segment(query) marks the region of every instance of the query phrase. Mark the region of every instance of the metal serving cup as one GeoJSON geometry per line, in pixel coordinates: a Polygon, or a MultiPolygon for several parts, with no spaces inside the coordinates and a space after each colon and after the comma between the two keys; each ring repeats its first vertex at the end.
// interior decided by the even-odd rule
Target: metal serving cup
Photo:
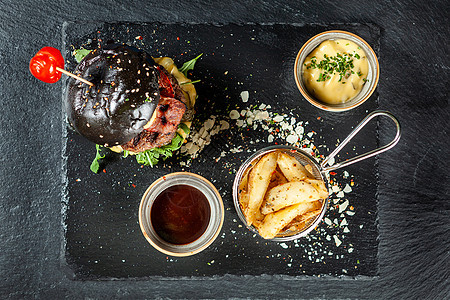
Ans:
{"type": "Polygon", "coordinates": [[[332,30],[321,33],[313,37],[305,43],[298,53],[295,61],[294,70],[294,75],[296,83],[301,93],[310,103],[319,108],[324,110],[337,112],[350,110],[364,103],[373,93],[377,85],[379,78],[379,65],[377,57],[375,53],[368,43],[358,36],[349,32],[337,30],[332,30]],[[367,75],[367,80],[359,94],[352,99],[344,103],[336,104],[329,104],[321,101],[312,96],[307,89],[303,80],[303,74],[302,67],[307,56],[317,47],[323,42],[327,40],[334,40],[337,39],[346,39],[351,41],[358,45],[365,52],[368,61],[369,71],[367,75]]]}
{"type": "Polygon", "coordinates": [[[160,252],[173,256],[189,256],[200,252],[208,247],[217,237],[222,227],[224,218],[224,208],[221,196],[213,184],[201,176],[187,172],[178,172],[169,174],[158,179],[149,186],[142,198],[139,209],[139,223],[143,234],[149,243],[160,252]],[[150,217],[151,208],[157,196],[166,189],[175,185],[188,185],[194,187],[203,193],[207,199],[210,206],[211,213],[209,223],[204,233],[196,240],[188,244],[184,244],[180,245],[167,242],[157,235],[152,225],[150,217]]]}
{"type": "MultiPolygon", "coordinates": [[[[247,169],[255,165],[261,157],[268,153],[275,151],[285,152],[296,158],[302,165],[310,165],[312,168],[312,174],[316,179],[324,181],[327,188],[328,188],[327,172],[341,168],[360,161],[386,151],[395,146],[398,142],[401,135],[401,131],[399,121],[390,113],[386,111],[374,111],[365,117],[334,151],[324,160],[320,164],[310,155],[306,152],[298,148],[290,146],[269,146],[258,151],[248,158],[241,166],[236,175],[233,185],[233,199],[235,208],[240,219],[248,229],[257,234],[259,233],[256,228],[252,226],[248,226],[239,201],[239,185],[247,169]],[[345,145],[372,119],[377,116],[385,116],[390,118],[394,123],[396,127],[396,134],[393,140],[388,144],[341,162],[336,163],[327,167],[328,161],[336,156],[345,145]]],[[[321,211],[317,217],[309,222],[306,226],[299,231],[293,231],[287,230],[280,233],[271,240],[279,242],[293,240],[305,236],[315,228],[320,223],[326,212],[329,200],[328,199],[322,199],[321,211]]]]}

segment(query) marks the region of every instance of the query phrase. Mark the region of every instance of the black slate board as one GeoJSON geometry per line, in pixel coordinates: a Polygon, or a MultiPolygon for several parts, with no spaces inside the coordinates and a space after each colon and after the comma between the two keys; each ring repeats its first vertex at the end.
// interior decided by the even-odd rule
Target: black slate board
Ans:
{"type": "MultiPolygon", "coordinates": [[[[88,168],[95,153],[95,146],[68,130],[64,138],[65,150],[63,156],[66,168],[66,196],[64,200],[65,260],[73,271],[76,279],[147,277],[209,276],[230,274],[237,275],[283,274],[288,275],[376,275],[378,271],[376,214],[377,168],[374,158],[346,168],[354,177],[356,185],[347,198],[356,209],[356,213],[349,221],[349,231],[340,247],[335,246],[333,240],[328,241],[318,232],[311,233],[310,238],[282,244],[264,241],[241,226],[232,204],[231,187],[235,172],[241,163],[250,153],[236,153],[227,162],[224,158],[216,163],[214,159],[220,152],[236,145],[253,150],[266,146],[267,142],[251,143],[257,139],[262,140],[267,134],[260,131],[242,132],[232,124],[231,130],[214,138],[212,142],[187,169],[180,166],[181,159],[168,160],[152,169],[148,167],[141,168],[133,159],[123,159],[111,154],[104,173],[94,174],[88,168]],[[181,170],[197,173],[212,181],[222,194],[226,210],[223,228],[219,237],[208,249],[192,257],[174,258],[159,253],[148,244],[140,232],[137,214],[140,198],[150,183],[162,175],[181,170]],[[350,254],[348,247],[355,249],[350,254]]],[[[230,109],[263,103],[271,105],[273,111],[289,114],[309,123],[307,128],[316,132],[315,144],[325,144],[329,147],[321,152],[325,155],[334,149],[337,140],[342,140],[367,113],[377,108],[377,93],[363,105],[351,111],[337,114],[320,111],[306,102],[298,91],[293,78],[293,64],[299,48],[312,36],[323,31],[334,29],[348,30],[362,36],[378,53],[380,33],[378,27],[358,24],[325,26],[315,25],[198,25],[176,24],[87,24],[67,23],[64,28],[64,40],[69,70],[75,66],[69,52],[81,46],[92,47],[111,41],[127,42],[145,50],[154,56],[162,55],[172,57],[178,65],[204,52],[191,77],[202,81],[197,86],[199,96],[196,117],[198,122],[206,120],[210,114],[227,116],[230,109]],[[238,95],[245,90],[250,91],[250,101],[244,105],[238,95]]],[[[356,136],[352,152],[361,153],[377,146],[377,123],[370,123],[360,136],[356,136]]],[[[318,226],[333,235],[341,229],[328,226],[323,222],[318,226]]],[[[327,215],[332,220],[336,213],[330,210],[327,215]]]]}

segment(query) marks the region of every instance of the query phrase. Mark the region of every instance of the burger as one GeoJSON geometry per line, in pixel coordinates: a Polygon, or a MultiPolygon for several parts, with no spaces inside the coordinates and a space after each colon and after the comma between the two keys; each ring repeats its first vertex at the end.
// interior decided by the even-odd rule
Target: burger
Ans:
{"type": "Polygon", "coordinates": [[[159,159],[171,156],[173,151],[179,148],[189,132],[190,125],[194,114],[194,106],[196,98],[196,92],[194,86],[186,76],[188,70],[192,68],[199,56],[179,70],[175,65],[172,59],[167,57],[153,58],[142,50],[122,44],[112,44],[91,51],[81,60],[73,73],[91,82],[93,86],[85,84],[73,78],[69,78],[65,100],[66,110],[69,124],[80,134],[98,145],[97,149],[102,146],[117,152],[123,152],[124,156],[136,155],[138,162],[148,165],[154,165],[159,159]]]}

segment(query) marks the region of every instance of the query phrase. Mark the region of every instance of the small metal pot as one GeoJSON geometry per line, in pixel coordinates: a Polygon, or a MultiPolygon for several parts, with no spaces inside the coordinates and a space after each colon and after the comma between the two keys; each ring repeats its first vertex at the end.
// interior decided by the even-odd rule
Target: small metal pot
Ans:
{"type": "Polygon", "coordinates": [[[295,61],[294,70],[294,75],[296,83],[302,95],[313,105],[323,110],[337,112],[350,110],[364,103],[372,94],[377,86],[380,72],[377,56],[369,44],[360,37],[352,33],[339,30],[334,30],[321,33],[313,37],[304,44],[298,53],[295,61]],[[359,46],[366,54],[368,60],[369,70],[367,77],[368,83],[367,81],[360,93],[352,99],[344,103],[336,104],[331,104],[325,103],[313,97],[307,89],[303,80],[303,74],[302,67],[307,56],[317,47],[323,42],[327,40],[333,40],[335,39],[345,39],[353,42],[359,46]]]}
{"type": "Polygon", "coordinates": [[[143,234],[147,240],[154,248],[163,253],[173,256],[187,256],[195,254],[207,248],[218,236],[222,227],[224,218],[224,208],[221,196],[212,183],[199,175],[187,172],[170,173],[162,177],[152,183],[144,194],[141,201],[139,209],[139,223],[143,234]],[[207,198],[210,208],[210,220],[204,233],[196,240],[187,244],[173,244],[166,241],[159,236],[154,230],[151,219],[151,210],[154,202],[158,195],[168,188],[176,185],[188,185],[197,189],[207,198]]]}

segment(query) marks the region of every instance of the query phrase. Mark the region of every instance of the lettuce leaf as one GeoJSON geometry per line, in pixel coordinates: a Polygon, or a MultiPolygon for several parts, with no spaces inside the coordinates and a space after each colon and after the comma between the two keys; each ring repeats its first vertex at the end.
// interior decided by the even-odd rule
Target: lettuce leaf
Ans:
{"type": "MultiPolygon", "coordinates": [[[[149,165],[152,167],[157,164],[161,160],[165,160],[170,157],[172,157],[174,151],[180,149],[184,142],[184,138],[177,132],[175,136],[172,140],[171,143],[157,148],[153,148],[136,154],[136,159],[138,163],[145,165],[149,165]]],[[[188,135],[190,131],[186,125],[182,123],[178,126],[188,135]]],[[[124,151],[124,157],[126,157],[130,154],[126,151],[124,151]]]]}
{"type": "Polygon", "coordinates": [[[106,156],[100,154],[102,146],[96,144],[96,155],[90,166],[91,171],[95,173],[99,173],[98,172],[100,168],[100,165],[99,160],[103,159],[106,156]]]}
{"type": "Polygon", "coordinates": [[[202,52],[200,55],[199,55],[195,58],[191,60],[184,63],[181,68],[177,69],[181,72],[187,77],[187,73],[189,70],[193,70],[196,62],[203,54],[202,52]]]}
{"type": "Polygon", "coordinates": [[[88,55],[92,50],[85,49],[81,48],[82,49],[76,49],[74,52],[74,56],[77,63],[80,63],[84,57],[88,55]]]}

